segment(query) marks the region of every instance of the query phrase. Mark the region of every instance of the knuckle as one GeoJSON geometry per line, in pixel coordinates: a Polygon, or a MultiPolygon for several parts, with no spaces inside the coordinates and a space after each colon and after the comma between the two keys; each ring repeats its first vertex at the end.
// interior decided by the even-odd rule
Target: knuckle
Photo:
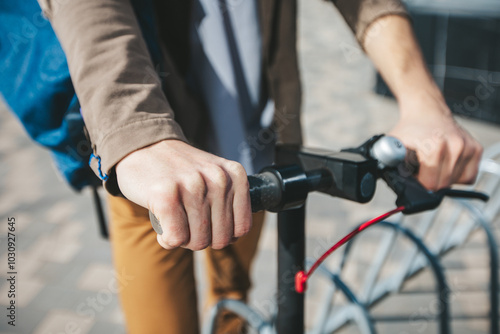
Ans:
{"type": "Polygon", "coordinates": [[[217,166],[213,166],[210,170],[209,173],[209,177],[210,179],[217,187],[225,189],[228,187],[229,183],[229,178],[227,174],[221,167],[217,166]]]}
{"type": "Polygon", "coordinates": [[[243,237],[244,236],[248,234],[250,230],[250,228],[240,228],[236,230],[235,231],[235,235],[233,235],[237,238],[243,237]]]}
{"type": "Polygon", "coordinates": [[[458,181],[459,183],[464,184],[473,184],[475,183],[478,176],[479,169],[479,165],[478,162],[469,162],[470,165],[466,168],[458,181]]]}
{"type": "Polygon", "coordinates": [[[195,194],[204,193],[205,193],[206,189],[206,184],[203,178],[200,174],[196,173],[193,173],[193,174],[186,178],[184,182],[184,186],[188,192],[195,194]]]}
{"type": "Polygon", "coordinates": [[[239,163],[235,161],[227,161],[226,166],[227,170],[229,171],[237,177],[246,177],[246,172],[243,166],[239,163]]]}
{"type": "Polygon", "coordinates": [[[161,235],[157,235],[157,241],[160,246],[165,249],[170,250],[171,248],[171,247],[167,245],[165,241],[163,239],[161,235]]]}
{"type": "Polygon", "coordinates": [[[222,231],[220,232],[222,233],[217,233],[213,238],[211,247],[214,249],[221,249],[229,245],[231,242],[233,238],[233,232],[231,227],[230,232],[229,233],[229,229],[222,231]]]}
{"type": "Polygon", "coordinates": [[[239,224],[235,226],[235,237],[239,238],[240,237],[244,236],[250,232],[252,224],[249,222],[244,222],[246,223],[239,224]]]}
{"type": "Polygon", "coordinates": [[[469,170],[476,170],[476,172],[479,168],[479,165],[482,158],[483,151],[483,147],[477,143],[476,143],[472,145],[471,146],[466,153],[464,153],[467,159],[467,163],[464,169],[469,170]]]}
{"type": "Polygon", "coordinates": [[[151,191],[151,195],[154,200],[150,208],[155,215],[159,218],[163,217],[167,215],[171,212],[173,207],[179,205],[179,199],[177,190],[173,191],[168,191],[164,189],[160,189],[152,192],[151,191]]]}
{"type": "Polygon", "coordinates": [[[232,238],[224,238],[228,240],[220,240],[216,242],[213,242],[211,247],[213,248],[211,249],[219,250],[224,248],[228,246],[229,245],[232,238]]]}
{"type": "Polygon", "coordinates": [[[167,236],[163,239],[164,241],[168,246],[176,248],[186,244],[189,240],[188,236],[184,235],[171,235],[167,236]]]}
{"type": "Polygon", "coordinates": [[[447,145],[445,141],[441,138],[437,139],[433,143],[432,149],[427,150],[425,155],[424,153],[423,157],[424,157],[421,162],[429,166],[434,166],[438,164],[444,157],[446,155],[447,149],[447,145]]]}
{"type": "Polygon", "coordinates": [[[465,178],[463,183],[466,184],[471,185],[469,184],[474,184],[476,179],[476,176],[474,175],[470,175],[472,176],[469,176],[465,178]]]}
{"type": "Polygon", "coordinates": [[[153,198],[161,199],[164,200],[168,200],[175,195],[177,191],[177,187],[176,186],[172,186],[168,184],[160,184],[153,186],[149,191],[149,192],[153,198]]]}
{"type": "Polygon", "coordinates": [[[179,247],[188,243],[190,237],[189,233],[183,226],[185,222],[171,222],[173,223],[167,224],[166,228],[162,236],[163,241],[169,246],[174,247],[179,247]]]}
{"type": "Polygon", "coordinates": [[[418,179],[418,180],[426,189],[433,190],[437,190],[438,186],[438,181],[436,176],[433,172],[432,174],[426,173],[423,175],[421,175],[425,173],[419,174],[418,179]]]}
{"type": "Polygon", "coordinates": [[[482,145],[476,142],[475,153],[479,160],[481,158],[484,152],[484,149],[482,145]]]}
{"type": "Polygon", "coordinates": [[[197,251],[202,250],[210,246],[210,242],[208,241],[202,240],[204,241],[198,241],[190,243],[188,248],[194,251],[197,251]]]}
{"type": "Polygon", "coordinates": [[[230,172],[233,179],[234,183],[243,188],[239,188],[242,189],[247,189],[249,188],[248,179],[246,171],[243,166],[239,163],[234,161],[228,161],[228,163],[227,170],[230,172]]]}
{"type": "Polygon", "coordinates": [[[443,178],[439,180],[439,184],[437,186],[435,190],[436,190],[447,187],[451,186],[451,185],[456,181],[452,179],[452,175],[450,174],[448,174],[443,177],[443,178]]]}
{"type": "Polygon", "coordinates": [[[440,136],[436,137],[431,137],[433,138],[427,140],[432,141],[435,147],[440,149],[446,146],[446,140],[443,136],[440,136]]]}
{"type": "Polygon", "coordinates": [[[454,152],[456,152],[459,154],[464,151],[466,144],[466,139],[461,136],[452,136],[448,141],[450,149],[454,152]]]}
{"type": "Polygon", "coordinates": [[[168,197],[156,197],[157,201],[158,202],[154,205],[154,209],[153,211],[155,215],[159,218],[164,216],[169,213],[171,208],[174,201],[172,198],[168,197]]]}
{"type": "Polygon", "coordinates": [[[461,178],[458,181],[459,183],[464,184],[471,184],[475,183],[477,174],[477,170],[475,169],[472,170],[463,174],[461,178]]]}

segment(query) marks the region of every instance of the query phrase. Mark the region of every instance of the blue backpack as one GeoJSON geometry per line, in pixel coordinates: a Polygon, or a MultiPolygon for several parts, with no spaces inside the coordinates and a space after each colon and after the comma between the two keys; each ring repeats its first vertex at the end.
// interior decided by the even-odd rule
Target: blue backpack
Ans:
{"type": "Polygon", "coordinates": [[[64,53],[50,24],[44,17],[36,0],[0,2],[0,72],[0,90],[6,103],[22,123],[30,137],[43,146],[49,148],[54,158],[56,165],[70,185],[77,190],[98,181],[88,166],[87,162],[90,155],[90,146],[83,132],[84,124],[79,110],[80,106],[73,87],[64,53]]]}
{"type": "MultiPolygon", "coordinates": [[[[0,92],[13,113],[17,116],[30,136],[38,143],[50,150],[58,169],[72,188],[79,191],[86,186],[97,186],[100,182],[89,166],[89,161],[92,151],[84,132],[84,125],[79,102],[72,84],[65,55],[49,21],[43,15],[37,0],[24,0],[22,1],[0,1],[0,92]]],[[[152,1],[137,0],[132,3],[154,64],[161,64],[161,57],[153,10],[152,1]]]]}
{"type": "MultiPolygon", "coordinates": [[[[91,146],[86,137],[83,119],[80,110],[80,105],[71,80],[65,55],[49,21],[43,15],[37,0],[23,0],[21,1],[0,1],[0,92],[13,113],[17,116],[30,136],[38,143],[50,150],[58,169],[72,188],[78,191],[87,186],[92,186],[93,195],[96,208],[101,235],[107,239],[108,234],[102,208],[97,189],[101,182],[88,165],[92,153],[91,146]]],[[[151,0],[132,0],[133,7],[154,64],[161,64],[161,56],[151,0]]]]}

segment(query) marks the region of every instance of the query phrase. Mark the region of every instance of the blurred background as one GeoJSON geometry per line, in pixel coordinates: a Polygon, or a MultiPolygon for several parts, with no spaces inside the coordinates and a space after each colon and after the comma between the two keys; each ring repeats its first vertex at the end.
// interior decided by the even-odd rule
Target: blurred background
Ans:
{"type": "MultiPolygon", "coordinates": [[[[0,252],[0,305],[7,306],[7,217],[16,217],[18,287],[16,328],[7,326],[4,316],[0,324],[0,333],[72,333],[74,323],[79,333],[125,333],[124,321],[113,286],[121,274],[113,272],[109,242],[100,238],[90,191],[74,194],[57,174],[48,152],[32,143],[14,116],[0,102],[0,215],[1,219],[0,252]]],[[[334,150],[359,144],[372,135],[389,131],[398,119],[397,106],[332,4],[322,1],[299,0],[299,39],[300,63],[304,89],[304,120],[306,145],[334,150]]],[[[412,0],[407,3],[414,16],[414,25],[432,72],[444,91],[451,110],[461,115],[456,119],[486,147],[500,142],[500,93],[500,44],[499,5],[490,1],[435,1],[430,6],[428,1],[412,0]]],[[[452,326],[455,333],[487,333],[489,329],[489,262],[486,238],[481,230],[471,230],[461,244],[442,257],[442,264],[452,292],[452,326]]],[[[372,307],[370,311],[379,333],[438,333],[435,284],[430,270],[424,269],[372,307]]],[[[364,220],[393,208],[395,197],[380,184],[380,190],[371,204],[362,205],[314,194],[310,196],[307,207],[307,257],[316,258],[353,227],[364,220]]],[[[275,310],[276,226],[274,214],[268,214],[253,272],[254,282],[250,303],[259,312],[268,316],[275,310]]],[[[375,253],[385,232],[375,229],[359,237],[359,243],[341,277],[356,293],[361,290],[375,253]]],[[[311,281],[307,297],[307,327],[313,329],[315,319],[320,315],[327,285],[320,277],[311,281]]],[[[383,274],[388,277],[395,274],[402,265],[401,249],[406,249],[409,245],[401,245],[388,263],[383,274]]],[[[202,261],[198,261],[197,275],[201,293],[205,287],[202,261]]],[[[340,328],[341,333],[356,333],[360,330],[353,324],[340,328]]],[[[340,253],[328,261],[329,268],[338,268],[340,253]]],[[[334,308],[340,310],[347,302],[336,295],[334,308]]],[[[492,219],[492,229],[498,235],[498,215],[492,219]]],[[[428,235],[431,239],[442,234],[435,232],[428,235]]]]}

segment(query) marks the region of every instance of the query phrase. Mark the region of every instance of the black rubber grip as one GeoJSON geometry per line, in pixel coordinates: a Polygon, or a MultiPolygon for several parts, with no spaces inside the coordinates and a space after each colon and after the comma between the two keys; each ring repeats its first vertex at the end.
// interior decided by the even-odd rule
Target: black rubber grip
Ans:
{"type": "Polygon", "coordinates": [[[259,174],[248,176],[249,186],[251,201],[252,212],[256,212],[264,210],[269,210],[279,205],[282,198],[281,183],[277,176],[270,172],[264,172],[259,174]]]}

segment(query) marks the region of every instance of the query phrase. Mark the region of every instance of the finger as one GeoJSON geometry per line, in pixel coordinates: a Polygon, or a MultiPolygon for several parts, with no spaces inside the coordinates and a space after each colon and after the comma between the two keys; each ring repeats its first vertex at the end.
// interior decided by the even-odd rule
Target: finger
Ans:
{"type": "Polygon", "coordinates": [[[449,187],[455,182],[454,174],[462,174],[462,169],[460,165],[461,159],[463,159],[463,153],[465,146],[465,139],[461,136],[456,135],[449,138],[442,144],[444,147],[444,154],[441,163],[442,166],[438,185],[438,189],[449,187]]]}
{"type": "Polygon", "coordinates": [[[454,168],[452,176],[452,183],[463,183],[464,175],[466,173],[466,169],[468,165],[474,157],[475,151],[475,145],[466,140],[464,144],[463,152],[458,159],[454,168]]]}
{"type": "Polygon", "coordinates": [[[252,224],[252,216],[249,189],[248,178],[246,172],[241,164],[234,162],[230,162],[226,169],[229,173],[233,182],[233,186],[234,196],[232,206],[234,214],[234,237],[238,238],[244,236],[250,231],[252,224]]]}
{"type": "Polygon", "coordinates": [[[199,194],[196,196],[189,196],[187,195],[183,197],[183,201],[187,216],[190,234],[190,242],[182,246],[195,251],[207,248],[212,243],[211,218],[211,212],[209,203],[206,199],[206,193],[201,196],[199,194]]]}
{"type": "Polygon", "coordinates": [[[427,152],[427,154],[422,154],[421,151],[416,151],[419,158],[419,171],[417,177],[420,183],[426,188],[430,190],[437,190],[438,188],[443,166],[440,162],[444,159],[444,151],[442,146],[436,145],[432,150],[432,152],[427,152]]]}
{"type": "Polygon", "coordinates": [[[403,168],[400,170],[406,174],[404,175],[418,175],[420,167],[420,165],[416,151],[412,149],[408,148],[404,163],[401,168],[403,168]]]}
{"type": "Polygon", "coordinates": [[[216,166],[206,173],[208,188],[208,200],[210,204],[211,212],[211,222],[212,238],[211,247],[214,249],[221,249],[229,245],[233,237],[233,233],[234,227],[232,202],[233,200],[232,181],[228,173],[221,166],[216,166]]]}
{"type": "Polygon", "coordinates": [[[170,249],[176,248],[189,241],[189,231],[186,214],[180,200],[179,194],[177,190],[174,190],[169,193],[164,192],[160,195],[155,197],[155,204],[150,208],[153,213],[159,220],[163,233],[162,235],[158,235],[157,239],[159,243],[163,248],[170,249]]]}
{"type": "Polygon", "coordinates": [[[233,202],[234,193],[231,189],[224,198],[221,198],[217,201],[213,202],[212,209],[212,243],[211,247],[214,249],[221,249],[234,242],[234,225],[233,202]]]}
{"type": "Polygon", "coordinates": [[[189,239],[181,246],[195,251],[206,248],[211,242],[210,216],[209,214],[210,210],[206,201],[207,191],[207,185],[202,175],[196,172],[184,175],[182,178],[182,183],[180,186],[180,191],[181,201],[185,211],[187,220],[187,224],[189,231],[189,239]]]}
{"type": "Polygon", "coordinates": [[[157,241],[161,247],[167,250],[171,250],[175,248],[176,247],[172,247],[166,244],[162,237],[162,235],[157,234],[157,241]]]}
{"type": "Polygon", "coordinates": [[[457,181],[458,183],[467,184],[471,184],[475,182],[478,172],[481,159],[483,152],[483,147],[478,143],[474,141],[473,149],[473,153],[471,158],[464,167],[463,172],[461,176],[457,181]]]}

